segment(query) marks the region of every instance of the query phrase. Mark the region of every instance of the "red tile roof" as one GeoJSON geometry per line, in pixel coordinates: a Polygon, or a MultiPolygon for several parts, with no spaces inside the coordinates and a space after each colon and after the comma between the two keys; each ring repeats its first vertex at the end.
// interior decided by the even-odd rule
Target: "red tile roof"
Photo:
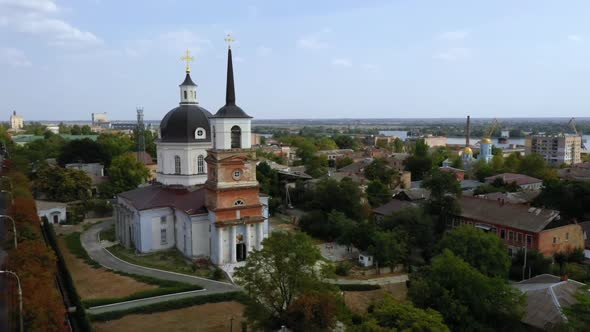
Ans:
{"type": "Polygon", "coordinates": [[[156,184],[121,193],[118,196],[126,200],[138,210],[145,210],[168,207],[177,209],[185,212],[190,215],[207,213],[205,202],[205,191],[204,187],[190,188],[186,188],[168,187],[156,184]]]}

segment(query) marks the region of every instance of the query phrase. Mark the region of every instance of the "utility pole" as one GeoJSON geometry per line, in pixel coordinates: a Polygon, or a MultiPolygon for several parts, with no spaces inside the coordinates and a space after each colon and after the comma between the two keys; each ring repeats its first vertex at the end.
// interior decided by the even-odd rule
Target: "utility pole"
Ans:
{"type": "Polygon", "coordinates": [[[23,315],[22,290],[20,280],[17,274],[14,272],[8,270],[4,271],[5,270],[0,270],[0,274],[8,274],[12,275],[16,278],[18,286],[19,305],[20,319],[20,323],[19,321],[20,327],[20,332],[24,332],[23,315]]]}
{"type": "MultiPolygon", "coordinates": [[[[526,279],[525,278],[526,265],[527,257],[527,247],[525,243],[524,257],[524,261],[522,273],[522,280],[526,279]]],[[[530,277],[530,272],[529,274],[529,279],[530,277]]]]}

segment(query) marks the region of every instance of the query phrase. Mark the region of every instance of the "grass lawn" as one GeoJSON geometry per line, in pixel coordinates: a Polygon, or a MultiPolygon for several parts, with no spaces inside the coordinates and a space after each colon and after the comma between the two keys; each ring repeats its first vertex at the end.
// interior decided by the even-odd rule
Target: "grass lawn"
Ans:
{"type": "Polygon", "coordinates": [[[106,322],[96,322],[92,324],[95,331],[110,331],[108,332],[127,331],[157,332],[164,331],[203,331],[224,332],[230,330],[231,319],[233,316],[233,331],[240,331],[243,318],[243,314],[244,306],[236,301],[226,302],[212,303],[150,314],[132,314],[119,319],[106,322]]]}
{"type": "Polygon", "coordinates": [[[360,314],[367,314],[367,309],[371,303],[380,299],[387,293],[392,294],[397,300],[404,301],[407,297],[407,288],[405,283],[393,283],[395,284],[383,285],[381,289],[369,291],[345,291],[344,294],[345,303],[348,308],[355,313],[360,314]]]}
{"type": "Polygon", "coordinates": [[[198,276],[205,278],[212,278],[212,270],[207,267],[203,267],[199,268],[194,264],[186,259],[182,254],[175,249],[173,249],[140,255],[136,255],[133,250],[127,249],[120,245],[116,245],[106,249],[114,255],[123,260],[134,264],[163,270],[198,276]]]}
{"type": "Polygon", "coordinates": [[[67,245],[64,237],[58,237],[58,244],[62,252],[67,266],[71,274],[76,288],[82,300],[105,298],[125,297],[138,292],[150,290],[158,288],[158,286],[145,283],[139,282],[130,277],[122,276],[114,273],[102,267],[96,268],[86,264],[84,260],[75,256],[69,249],[67,245]]]}

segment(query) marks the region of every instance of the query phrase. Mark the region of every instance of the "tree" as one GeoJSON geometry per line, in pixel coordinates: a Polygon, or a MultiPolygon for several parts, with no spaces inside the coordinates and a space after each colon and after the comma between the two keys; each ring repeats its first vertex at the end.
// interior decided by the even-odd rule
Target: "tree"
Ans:
{"type": "Polygon", "coordinates": [[[82,126],[80,131],[82,135],[88,135],[92,134],[92,132],[91,127],[87,125],[84,125],[82,126]]]}
{"type": "Polygon", "coordinates": [[[358,185],[349,178],[345,178],[338,182],[336,180],[327,178],[319,180],[316,184],[315,189],[310,189],[306,191],[305,196],[302,200],[305,202],[305,208],[308,210],[320,210],[327,213],[333,210],[341,211],[349,218],[356,220],[360,220],[363,216],[363,209],[361,203],[361,191],[358,185]]]}
{"type": "Polygon", "coordinates": [[[349,165],[353,163],[354,162],[353,159],[347,156],[345,156],[345,157],[337,159],[336,162],[336,168],[339,169],[349,165]]]}
{"type": "Polygon", "coordinates": [[[295,331],[320,331],[331,330],[334,326],[336,322],[336,315],[338,310],[336,297],[331,293],[312,291],[300,295],[288,308],[288,326],[295,331]]]}
{"type": "Polygon", "coordinates": [[[100,144],[90,139],[87,138],[79,140],[72,140],[68,142],[63,146],[58,159],[59,164],[63,166],[69,163],[75,163],[79,162],[86,163],[101,163],[106,166],[110,165],[112,156],[108,155],[100,144]]]}
{"type": "Polygon", "coordinates": [[[369,328],[372,325],[381,328],[387,328],[396,331],[419,332],[446,332],[450,331],[443,319],[442,315],[438,312],[429,308],[424,310],[416,307],[410,303],[401,303],[395,299],[391,295],[387,295],[374,304],[372,312],[369,313],[367,322],[363,324],[364,329],[357,329],[360,331],[379,331],[380,329],[369,328]]]}
{"type": "Polygon", "coordinates": [[[63,202],[67,202],[77,200],[87,200],[90,196],[92,183],[90,177],[83,171],[75,169],[68,169],[57,166],[51,166],[45,165],[37,171],[37,178],[34,182],[35,193],[44,193],[51,200],[63,202]]]}
{"type": "Polygon", "coordinates": [[[534,201],[534,206],[540,206],[559,210],[562,215],[567,218],[573,218],[582,220],[590,214],[590,183],[583,181],[565,181],[549,180],[544,182],[544,185],[540,195],[534,201]]]}
{"type": "Polygon", "coordinates": [[[311,176],[315,178],[321,177],[327,173],[328,161],[327,156],[323,155],[316,156],[314,155],[307,160],[306,167],[306,173],[311,176]]]}
{"type": "Polygon", "coordinates": [[[350,225],[356,224],[353,220],[348,219],[344,213],[334,210],[328,213],[316,210],[304,215],[299,222],[300,228],[311,236],[328,241],[332,241],[341,237],[343,230],[350,225]]]}
{"type": "Polygon", "coordinates": [[[322,137],[318,139],[317,139],[315,143],[318,149],[321,150],[335,150],[339,148],[338,146],[332,138],[326,137],[322,137]]]}
{"type": "Polygon", "coordinates": [[[115,194],[137,188],[139,184],[143,183],[148,179],[149,171],[142,162],[138,161],[134,153],[127,153],[114,158],[108,170],[110,180],[101,187],[101,191],[106,197],[110,197],[115,194]]]}
{"type": "Polygon", "coordinates": [[[427,157],[428,155],[429,146],[426,143],[424,139],[418,139],[415,144],[414,151],[414,155],[418,157],[427,157]]]}
{"type": "Polygon", "coordinates": [[[478,160],[473,164],[472,169],[473,173],[477,178],[480,182],[484,182],[486,177],[487,177],[491,176],[495,174],[495,172],[492,166],[493,165],[489,163],[484,160],[478,160]]]}
{"type": "Polygon", "coordinates": [[[520,164],[521,156],[521,155],[516,152],[515,152],[511,154],[504,160],[504,169],[509,172],[517,172],[520,164]]]}
{"type": "Polygon", "coordinates": [[[550,179],[557,179],[557,174],[555,170],[549,167],[543,157],[538,154],[534,153],[525,156],[520,162],[518,168],[518,172],[524,174],[537,178],[545,180],[550,179]]]}
{"type": "Polygon", "coordinates": [[[461,188],[454,174],[449,172],[444,172],[436,170],[422,182],[422,186],[427,189],[429,189],[431,193],[426,206],[427,210],[432,214],[438,216],[437,231],[440,235],[443,232],[447,218],[451,215],[455,215],[460,212],[460,207],[457,202],[457,198],[461,195],[461,188]]]}
{"type": "Polygon", "coordinates": [[[393,142],[393,151],[396,153],[402,153],[404,149],[404,144],[402,140],[398,137],[396,137],[393,142]]]}
{"type": "Polygon", "coordinates": [[[310,237],[302,233],[282,233],[276,232],[271,236],[263,241],[263,249],[251,252],[245,266],[237,268],[234,276],[250,297],[251,301],[246,312],[249,319],[256,325],[268,327],[276,327],[288,322],[288,309],[303,293],[315,290],[329,289],[321,281],[323,277],[323,272],[316,269],[316,264],[321,258],[319,251],[315,246],[310,237]]]}
{"type": "Polygon", "coordinates": [[[367,198],[369,202],[372,207],[377,207],[382,205],[386,203],[391,200],[392,196],[392,192],[386,185],[381,183],[378,179],[370,182],[369,183],[366,190],[367,198]]]}
{"type": "Polygon", "coordinates": [[[340,149],[351,149],[355,150],[358,149],[358,143],[354,138],[354,137],[347,135],[338,134],[333,137],[334,140],[340,149]]]}
{"type": "Polygon", "coordinates": [[[407,256],[406,242],[407,242],[405,234],[399,231],[379,231],[374,234],[373,242],[368,251],[374,256],[374,260],[379,263],[380,266],[390,266],[392,272],[394,270],[396,265],[402,263],[406,260],[407,256]]]}
{"type": "Polygon", "coordinates": [[[425,175],[431,170],[432,166],[432,160],[429,156],[423,157],[417,156],[413,155],[409,157],[404,161],[405,169],[411,172],[413,180],[422,180],[425,175]]]}
{"type": "Polygon", "coordinates": [[[448,249],[485,275],[493,277],[507,278],[511,264],[511,260],[506,247],[502,240],[494,234],[485,232],[472,226],[465,225],[455,229],[445,235],[438,245],[440,251],[448,249]]]}
{"type": "Polygon", "coordinates": [[[81,127],[77,124],[72,126],[70,131],[72,135],[81,135],[82,133],[81,127]]]}
{"type": "Polygon", "coordinates": [[[384,184],[388,186],[392,183],[397,173],[388,165],[387,161],[383,158],[375,158],[369,165],[365,167],[364,174],[367,179],[372,180],[377,180],[384,184]]]}
{"type": "Polygon", "coordinates": [[[504,280],[497,278],[491,278],[486,276],[447,249],[445,249],[440,255],[433,258],[431,266],[424,268],[411,276],[411,285],[409,289],[409,295],[416,306],[423,308],[431,308],[440,312],[451,330],[455,331],[510,330],[519,325],[524,311],[525,296],[518,290],[512,287],[504,280]]]}
{"type": "Polygon", "coordinates": [[[430,258],[431,253],[434,240],[434,225],[431,217],[419,208],[406,208],[391,215],[383,219],[377,223],[377,227],[382,230],[398,230],[404,232],[406,235],[408,254],[409,256],[412,250],[420,250],[426,258],[430,258]]]}
{"type": "Polygon", "coordinates": [[[97,143],[101,146],[104,153],[112,159],[113,158],[126,153],[130,152],[134,150],[134,143],[128,135],[107,133],[101,133],[97,139],[97,143]]]}

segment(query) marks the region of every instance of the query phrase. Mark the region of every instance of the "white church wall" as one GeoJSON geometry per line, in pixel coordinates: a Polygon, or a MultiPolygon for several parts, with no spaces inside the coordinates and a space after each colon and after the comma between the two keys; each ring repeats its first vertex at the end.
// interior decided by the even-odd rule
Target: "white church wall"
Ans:
{"type": "Polygon", "coordinates": [[[198,156],[201,155],[205,158],[207,155],[207,149],[211,148],[212,143],[209,142],[205,143],[158,143],[157,149],[159,158],[158,163],[158,169],[157,180],[162,183],[168,185],[176,184],[190,186],[204,183],[207,178],[206,171],[207,169],[206,162],[204,162],[202,175],[197,173],[198,156]],[[175,174],[176,170],[175,160],[175,156],[179,156],[181,161],[180,174],[175,174]]]}
{"type": "Polygon", "coordinates": [[[191,256],[190,244],[191,242],[191,236],[190,225],[188,228],[186,224],[190,224],[190,217],[185,213],[181,211],[175,210],[176,220],[175,226],[176,238],[175,244],[176,248],[186,256],[189,257],[191,256]]]}
{"type": "Polygon", "coordinates": [[[174,217],[171,208],[158,208],[160,209],[145,210],[140,212],[141,220],[141,252],[149,252],[157,250],[168,249],[174,247],[174,217]],[[162,229],[165,229],[165,243],[161,242],[162,229]],[[161,217],[166,217],[166,222],[162,223],[161,217]]]}
{"type": "Polygon", "coordinates": [[[263,205],[262,212],[263,218],[264,216],[263,229],[263,234],[265,235],[265,239],[267,237],[270,232],[269,225],[268,219],[269,221],[269,208],[268,210],[270,196],[262,195],[259,198],[260,203],[263,205]]]}
{"type": "Polygon", "coordinates": [[[211,118],[210,120],[211,124],[214,129],[214,137],[213,139],[215,148],[220,149],[231,149],[231,128],[236,125],[240,127],[241,131],[241,144],[243,149],[247,149],[251,148],[251,118],[245,118],[235,119],[227,118],[211,118]]]}
{"type": "MultiPolygon", "coordinates": [[[[207,215],[199,215],[191,217],[192,243],[192,256],[194,257],[203,256],[210,257],[211,254],[210,249],[210,237],[211,235],[209,231],[210,225],[207,215]]],[[[211,240],[211,245],[213,244],[211,240]]]]}

